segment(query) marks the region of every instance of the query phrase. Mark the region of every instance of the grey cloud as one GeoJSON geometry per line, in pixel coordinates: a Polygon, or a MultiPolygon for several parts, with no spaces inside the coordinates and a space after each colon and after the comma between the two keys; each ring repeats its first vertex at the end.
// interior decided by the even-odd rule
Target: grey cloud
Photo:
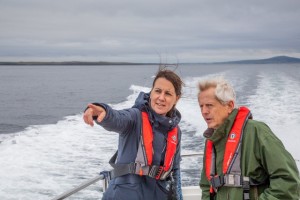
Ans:
{"type": "Polygon", "coordinates": [[[135,61],[157,61],[157,52],[167,52],[187,62],[204,61],[209,61],[213,58],[230,58],[237,60],[236,56],[266,57],[280,53],[300,56],[299,24],[300,12],[299,14],[300,0],[290,0],[240,1],[188,0],[184,1],[174,0],[159,1],[155,0],[149,1],[127,0],[102,1],[96,0],[64,0],[58,1],[42,0],[28,1],[6,0],[1,2],[0,13],[0,60],[11,58],[26,59],[30,58],[65,59],[105,59],[135,61]]]}

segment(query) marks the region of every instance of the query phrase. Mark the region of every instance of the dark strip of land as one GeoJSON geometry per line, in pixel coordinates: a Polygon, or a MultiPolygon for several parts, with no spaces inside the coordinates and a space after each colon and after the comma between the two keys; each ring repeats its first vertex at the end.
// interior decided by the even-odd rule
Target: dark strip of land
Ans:
{"type": "Polygon", "coordinates": [[[189,64],[265,64],[296,63],[300,63],[300,58],[291,57],[285,56],[278,56],[274,57],[265,59],[249,60],[230,61],[226,62],[219,62],[205,63],[201,62],[193,63],[162,63],[145,63],[123,62],[112,62],[100,61],[96,62],[80,61],[72,61],[52,62],[48,62],[32,61],[26,62],[22,61],[14,62],[7,61],[7,62],[4,61],[0,62],[0,65],[168,65],[189,64]]]}

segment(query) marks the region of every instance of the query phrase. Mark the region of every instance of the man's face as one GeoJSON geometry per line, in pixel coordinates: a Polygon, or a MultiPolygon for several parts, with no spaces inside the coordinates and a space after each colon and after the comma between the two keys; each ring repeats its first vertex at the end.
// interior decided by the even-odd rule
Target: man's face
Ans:
{"type": "Polygon", "coordinates": [[[211,88],[201,92],[198,97],[198,100],[202,115],[207,124],[209,129],[210,128],[216,129],[221,125],[222,125],[232,111],[234,106],[234,104],[232,101],[225,105],[222,104],[216,99],[215,94],[215,88],[211,87],[211,88]]]}

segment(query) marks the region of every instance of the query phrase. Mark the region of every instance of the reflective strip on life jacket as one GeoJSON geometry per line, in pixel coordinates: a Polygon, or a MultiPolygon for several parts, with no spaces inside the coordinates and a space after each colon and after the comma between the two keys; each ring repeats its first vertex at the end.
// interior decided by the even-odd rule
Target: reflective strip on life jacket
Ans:
{"type": "Polygon", "coordinates": [[[142,131],[141,135],[142,135],[141,139],[143,140],[143,144],[142,147],[144,147],[144,152],[145,150],[146,155],[143,155],[148,159],[144,160],[145,164],[146,165],[152,165],[153,156],[154,152],[152,144],[153,142],[153,138],[152,127],[148,118],[148,114],[146,112],[142,112],[142,131]]]}
{"type": "Polygon", "coordinates": [[[211,171],[215,169],[214,162],[216,161],[212,158],[215,154],[212,152],[214,151],[213,142],[211,140],[207,140],[206,145],[206,159],[205,163],[206,169],[206,175],[208,179],[208,180],[215,175],[215,172],[211,171]]]}
{"type": "MultiPolygon", "coordinates": [[[[206,175],[208,180],[212,180],[210,179],[213,178],[215,174],[215,155],[214,151],[213,142],[209,140],[207,140],[206,145],[206,155],[212,155],[210,156],[206,156],[205,167],[206,165],[206,175]]],[[[210,192],[211,194],[215,192],[214,191],[212,187],[210,187],[210,192]]]]}
{"type": "MultiPolygon", "coordinates": [[[[234,123],[228,136],[225,148],[223,164],[223,174],[229,174],[234,162],[240,151],[239,150],[241,147],[243,132],[244,127],[247,121],[251,114],[248,108],[244,107],[240,107],[238,111],[238,113],[235,119],[234,123]]],[[[206,176],[208,180],[212,181],[211,179],[216,176],[215,157],[213,142],[207,138],[206,145],[205,158],[206,176]]],[[[238,166],[239,171],[240,169],[240,162],[239,162],[235,164],[239,165],[238,166]]]]}
{"type": "Polygon", "coordinates": [[[250,114],[251,114],[248,108],[244,107],[240,107],[234,123],[229,135],[227,139],[224,156],[223,167],[223,172],[224,174],[229,173],[233,164],[234,160],[238,154],[238,150],[241,146],[242,137],[243,133],[244,126],[250,114]]]}
{"type": "MultiPolygon", "coordinates": [[[[146,159],[145,160],[145,165],[152,165],[153,155],[154,154],[153,147],[153,136],[152,127],[149,120],[148,115],[146,112],[142,112],[142,135],[143,145],[138,145],[145,149],[144,150],[146,159]]],[[[166,172],[170,170],[172,166],[178,142],[178,129],[176,126],[175,128],[168,132],[167,141],[166,151],[165,156],[163,168],[163,171],[166,172]]]]}

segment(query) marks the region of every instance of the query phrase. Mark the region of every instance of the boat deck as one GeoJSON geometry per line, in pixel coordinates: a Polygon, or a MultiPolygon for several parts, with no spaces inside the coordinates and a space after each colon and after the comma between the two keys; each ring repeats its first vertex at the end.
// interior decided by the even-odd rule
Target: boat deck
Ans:
{"type": "Polygon", "coordinates": [[[199,186],[191,186],[187,187],[182,187],[183,199],[186,200],[200,200],[201,198],[201,190],[199,186]]]}

